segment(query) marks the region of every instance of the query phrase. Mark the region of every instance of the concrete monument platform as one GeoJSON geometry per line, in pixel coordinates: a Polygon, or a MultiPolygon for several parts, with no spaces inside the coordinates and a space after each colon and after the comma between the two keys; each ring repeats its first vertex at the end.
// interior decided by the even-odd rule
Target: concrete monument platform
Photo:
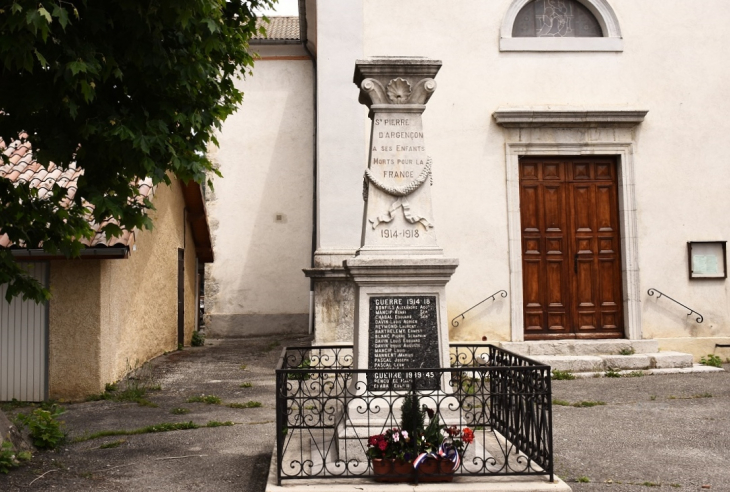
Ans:
{"type": "Polygon", "coordinates": [[[392,484],[376,482],[371,478],[353,479],[316,479],[283,481],[283,485],[277,485],[276,474],[276,449],[273,450],[271,459],[266,492],[426,492],[568,492],[572,490],[566,483],[556,476],[552,483],[547,477],[492,476],[488,477],[455,477],[453,482],[449,483],[411,484],[407,483],[398,483],[392,484]]]}

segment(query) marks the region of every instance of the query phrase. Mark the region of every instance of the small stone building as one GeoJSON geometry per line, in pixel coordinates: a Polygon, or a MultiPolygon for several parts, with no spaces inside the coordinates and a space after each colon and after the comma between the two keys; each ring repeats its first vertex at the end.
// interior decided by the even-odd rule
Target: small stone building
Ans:
{"type": "MultiPolygon", "coordinates": [[[[4,299],[4,286],[0,291],[0,400],[38,401],[49,398],[65,400],[82,399],[87,395],[103,391],[105,384],[116,381],[126,373],[156,356],[189,344],[198,319],[199,265],[213,260],[203,197],[200,186],[173,181],[170,187],[162,185],[152,188],[150,180],[140,182],[139,194],[150,197],[156,209],[149,214],[155,227],[152,231],[125,231],[121,237],[108,240],[100,232],[88,243],[78,259],[52,257],[39,250],[13,249],[18,261],[26,262],[30,270],[51,289],[52,300],[40,305],[15,298],[9,305],[4,299]]],[[[45,168],[33,160],[31,146],[16,141],[3,151],[10,157],[10,164],[0,167],[0,178],[28,182],[39,188],[41,196],[56,183],[65,187],[73,194],[78,177],[83,171],[72,166],[64,171],[52,164],[45,168]]],[[[1,236],[0,246],[9,247],[7,236],[1,236]]]]}

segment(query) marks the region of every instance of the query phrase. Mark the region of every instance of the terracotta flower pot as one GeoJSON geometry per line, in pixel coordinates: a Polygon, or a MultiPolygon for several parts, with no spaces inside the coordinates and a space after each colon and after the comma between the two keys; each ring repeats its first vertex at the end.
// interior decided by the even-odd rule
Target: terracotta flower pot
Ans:
{"type": "Polygon", "coordinates": [[[428,458],[417,468],[418,480],[419,483],[450,482],[453,480],[454,470],[454,463],[450,460],[443,460],[432,458],[428,458]]]}
{"type": "Polygon", "coordinates": [[[400,460],[388,459],[373,459],[372,462],[373,470],[375,477],[375,481],[380,482],[413,482],[414,470],[412,463],[400,460]]]}

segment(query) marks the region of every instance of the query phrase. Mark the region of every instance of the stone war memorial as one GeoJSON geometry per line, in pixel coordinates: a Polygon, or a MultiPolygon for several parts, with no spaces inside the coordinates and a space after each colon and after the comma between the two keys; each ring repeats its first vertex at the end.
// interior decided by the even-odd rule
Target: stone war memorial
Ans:
{"type": "MultiPolygon", "coordinates": [[[[435,77],[442,62],[420,58],[379,58],[357,61],[354,80],[360,89],[360,102],[368,107],[372,124],[368,163],[363,180],[364,209],[361,246],[356,257],[345,261],[345,268],[356,283],[354,342],[354,369],[415,369],[449,367],[445,291],[445,286],[458,265],[458,260],[444,257],[436,239],[436,227],[431,204],[432,163],[426,152],[422,115],[430,98],[436,89],[435,77]]],[[[367,384],[369,389],[388,389],[389,381],[381,381],[378,373],[369,373],[367,384]]],[[[435,375],[421,375],[416,383],[422,388],[436,389],[435,375]]],[[[395,381],[392,389],[403,390],[410,389],[407,381],[395,381]]]]}
{"type": "Polygon", "coordinates": [[[277,450],[268,491],[327,484],[333,490],[356,490],[366,483],[419,483],[426,490],[509,490],[538,491],[571,490],[553,474],[550,367],[490,345],[449,344],[445,288],[458,266],[458,259],[445,256],[437,241],[438,224],[431,202],[432,167],[449,165],[430,160],[423,116],[428,102],[437,89],[435,78],[442,65],[441,61],[418,57],[377,57],[355,62],[354,82],[359,89],[359,102],[367,107],[371,128],[367,162],[363,175],[363,208],[361,245],[354,256],[344,261],[344,269],[355,284],[354,344],[322,345],[311,347],[286,347],[277,370],[277,450]]]}

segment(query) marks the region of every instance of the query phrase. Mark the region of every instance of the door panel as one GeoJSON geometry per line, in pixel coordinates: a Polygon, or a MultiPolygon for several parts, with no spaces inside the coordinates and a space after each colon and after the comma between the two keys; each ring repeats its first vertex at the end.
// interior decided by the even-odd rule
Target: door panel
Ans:
{"type": "Polygon", "coordinates": [[[580,158],[546,158],[522,158],[520,171],[525,325],[525,339],[566,338],[582,337],[591,338],[615,338],[623,336],[621,277],[619,245],[616,169],[614,159],[602,157],[580,158]]]}
{"type": "Polygon", "coordinates": [[[579,184],[581,185],[571,185],[572,209],[572,216],[574,224],[574,232],[584,232],[589,233],[593,232],[593,219],[592,221],[593,210],[592,185],[579,184]]]}
{"type": "Polygon", "coordinates": [[[540,232],[539,218],[537,210],[539,200],[538,195],[539,189],[537,185],[531,186],[526,184],[521,191],[522,221],[524,232],[540,232]]]}
{"type": "Polygon", "coordinates": [[[596,221],[597,230],[601,232],[613,232],[613,224],[614,214],[611,212],[615,210],[614,201],[612,196],[614,188],[612,185],[596,185],[596,221]]]}
{"type": "MultiPolygon", "coordinates": [[[[16,297],[9,303],[4,300],[8,284],[0,285],[0,401],[11,401],[12,399],[36,402],[45,400],[48,396],[48,301],[38,304],[30,300],[24,300],[20,297],[16,297]]],[[[45,287],[49,287],[50,269],[48,262],[23,262],[23,267],[45,287]]]]}

